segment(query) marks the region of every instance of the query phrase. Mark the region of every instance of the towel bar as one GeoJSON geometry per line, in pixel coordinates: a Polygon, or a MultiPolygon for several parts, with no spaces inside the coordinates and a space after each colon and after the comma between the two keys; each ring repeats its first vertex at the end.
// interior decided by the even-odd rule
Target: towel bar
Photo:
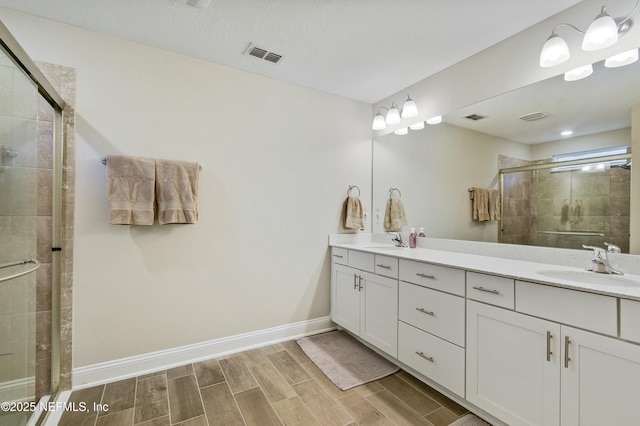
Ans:
{"type": "MultiPolygon", "coordinates": [[[[105,165],[107,164],[107,158],[105,157],[104,156],[101,160],[102,164],[105,165]]],[[[201,163],[199,166],[199,170],[202,171],[204,167],[201,163]]]]}
{"type": "Polygon", "coordinates": [[[32,259],[28,259],[26,260],[7,263],[0,265],[0,269],[5,268],[32,263],[35,265],[25,270],[8,276],[0,277],[0,282],[2,282],[17,278],[30,273],[34,271],[39,268],[41,264],[38,260],[32,259]]]}

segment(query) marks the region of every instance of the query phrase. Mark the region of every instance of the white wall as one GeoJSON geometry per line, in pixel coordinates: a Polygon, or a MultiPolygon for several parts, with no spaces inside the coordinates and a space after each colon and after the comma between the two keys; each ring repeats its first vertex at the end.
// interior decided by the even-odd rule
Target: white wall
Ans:
{"type": "Polygon", "coordinates": [[[328,234],[340,231],[339,215],[348,184],[359,184],[364,202],[369,205],[371,152],[370,105],[156,49],[1,8],[2,20],[33,59],[73,67],[77,69],[77,174],[75,220],[74,287],[74,368],[320,317],[330,314],[328,234]],[[205,166],[200,176],[200,219],[197,224],[144,227],[108,225],[105,168],[99,160],[108,153],[197,161],[205,166]]]}

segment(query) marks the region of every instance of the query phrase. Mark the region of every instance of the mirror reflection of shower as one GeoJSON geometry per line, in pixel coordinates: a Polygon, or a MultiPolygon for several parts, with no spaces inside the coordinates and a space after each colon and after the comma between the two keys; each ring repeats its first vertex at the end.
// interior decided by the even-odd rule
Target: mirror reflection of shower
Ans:
{"type": "Polygon", "coordinates": [[[622,153],[598,157],[581,158],[576,154],[574,159],[546,160],[531,162],[521,161],[521,165],[500,170],[502,191],[501,198],[503,213],[499,239],[506,243],[565,248],[581,249],[583,244],[587,245],[604,246],[605,241],[620,246],[623,252],[629,253],[630,193],[631,164],[629,147],[623,147],[622,153]]]}

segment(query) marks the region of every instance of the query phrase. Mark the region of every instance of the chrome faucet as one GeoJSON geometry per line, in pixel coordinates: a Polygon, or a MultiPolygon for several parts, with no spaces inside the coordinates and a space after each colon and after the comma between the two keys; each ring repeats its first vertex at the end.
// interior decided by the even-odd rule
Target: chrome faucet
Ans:
{"type": "Polygon", "coordinates": [[[604,244],[608,247],[606,251],[604,248],[593,246],[583,245],[583,248],[591,249],[593,250],[592,267],[585,269],[588,271],[599,273],[622,275],[624,273],[612,267],[608,258],[608,253],[620,253],[621,251],[619,247],[613,244],[605,242],[604,244]]]}
{"type": "Polygon", "coordinates": [[[391,240],[395,242],[395,246],[398,247],[407,247],[407,245],[403,242],[401,234],[398,232],[393,232],[391,233],[395,236],[391,240]]]}

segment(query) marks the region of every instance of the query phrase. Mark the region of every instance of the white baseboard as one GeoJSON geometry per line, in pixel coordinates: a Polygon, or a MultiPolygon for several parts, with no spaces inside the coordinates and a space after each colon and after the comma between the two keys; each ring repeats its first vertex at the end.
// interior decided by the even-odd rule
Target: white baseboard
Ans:
{"type": "Polygon", "coordinates": [[[186,364],[192,362],[218,357],[251,349],[311,335],[335,329],[335,325],[328,316],[320,318],[290,324],[190,345],[105,362],[76,368],[72,372],[72,383],[73,389],[79,389],[141,375],[186,364]]]}

